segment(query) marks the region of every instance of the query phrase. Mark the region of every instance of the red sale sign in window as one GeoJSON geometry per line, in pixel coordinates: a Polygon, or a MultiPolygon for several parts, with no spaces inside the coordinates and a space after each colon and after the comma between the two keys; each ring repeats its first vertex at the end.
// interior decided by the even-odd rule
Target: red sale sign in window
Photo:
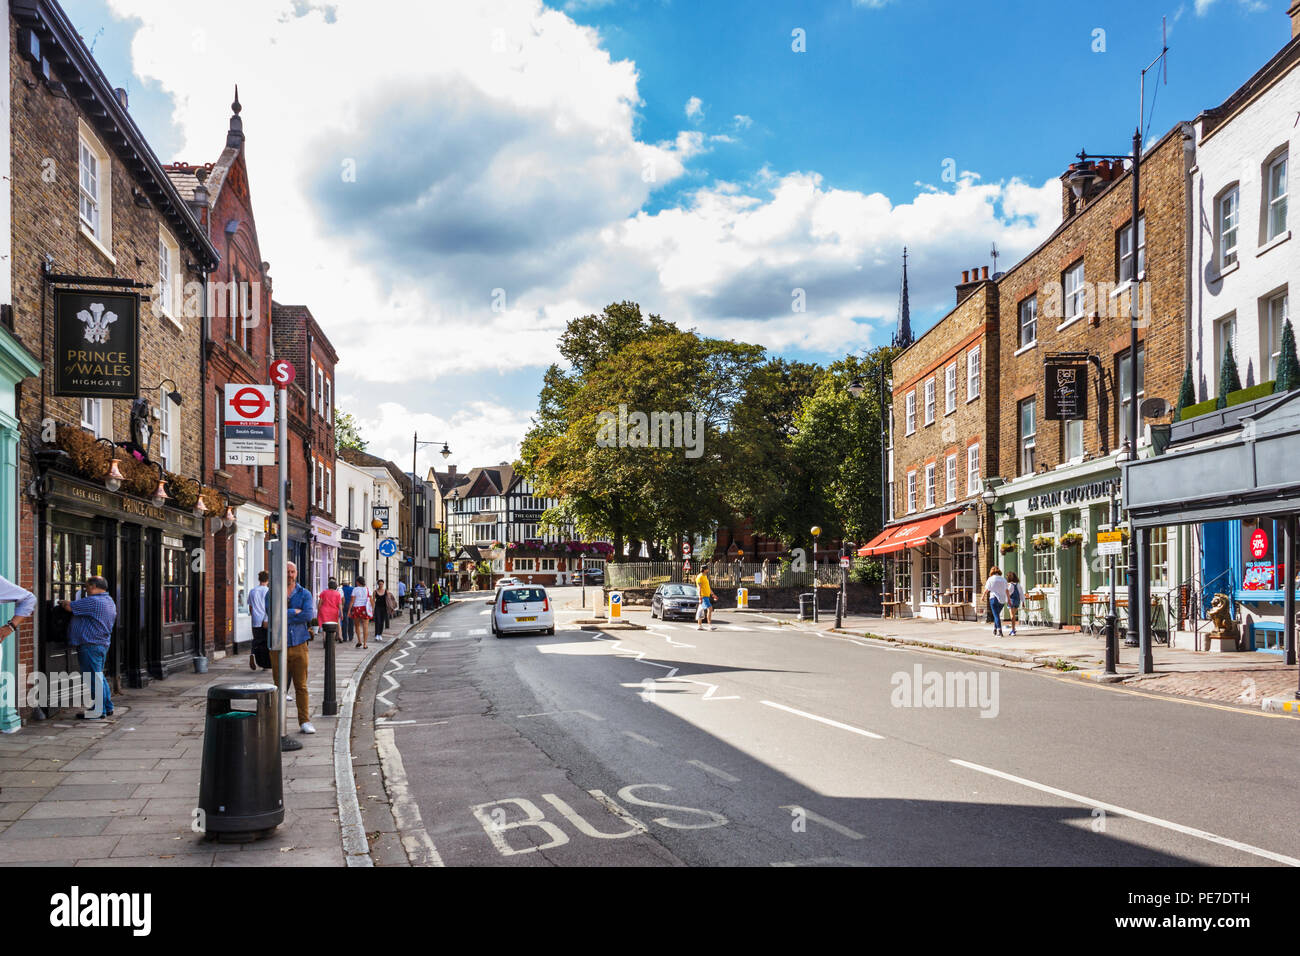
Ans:
{"type": "Polygon", "coordinates": [[[1258,559],[1265,557],[1269,549],[1269,543],[1267,533],[1262,529],[1258,529],[1253,532],[1249,542],[1250,551],[1253,558],[1258,559]]]}

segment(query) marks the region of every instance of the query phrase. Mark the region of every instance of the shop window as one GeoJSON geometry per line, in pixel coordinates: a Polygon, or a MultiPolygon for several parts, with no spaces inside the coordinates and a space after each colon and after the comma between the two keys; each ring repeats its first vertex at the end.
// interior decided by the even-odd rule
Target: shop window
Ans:
{"type": "Polygon", "coordinates": [[[1056,586],[1056,566],[1057,544],[1054,539],[1046,548],[1035,545],[1033,537],[1042,536],[1054,538],[1054,526],[1051,518],[1033,524],[1029,543],[1033,553],[1033,577],[1032,586],[1038,588],[1052,588],[1056,586]]]}
{"type": "Polygon", "coordinates": [[[236,556],[236,606],[238,614],[249,614],[247,603],[248,587],[249,542],[246,538],[239,541],[236,556]]]}
{"type": "Polygon", "coordinates": [[[973,604],[976,586],[974,539],[968,536],[962,536],[954,539],[953,552],[953,571],[952,590],[955,602],[973,604]]]}
{"type": "Polygon", "coordinates": [[[191,595],[191,577],[189,571],[188,555],[183,549],[164,547],[162,566],[162,624],[167,625],[193,622],[193,613],[191,595]]]}
{"type": "Polygon", "coordinates": [[[1150,585],[1153,590],[1170,588],[1169,532],[1167,527],[1156,527],[1149,532],[1150,574],[1150,585]]]}
{"type": "Polygon", "coordinates": [[[894,560],[894,599],[906,604],[910,604],[912,599],[911,575],[911,550],[903,549],[894,560]]]}
{"type": "Polygon", "coordinates": [[[938,547],[934,542],[928,542],[922,549],[922,603],[938,602],[941,596],[940,585],[940,559],[938,547]]]}

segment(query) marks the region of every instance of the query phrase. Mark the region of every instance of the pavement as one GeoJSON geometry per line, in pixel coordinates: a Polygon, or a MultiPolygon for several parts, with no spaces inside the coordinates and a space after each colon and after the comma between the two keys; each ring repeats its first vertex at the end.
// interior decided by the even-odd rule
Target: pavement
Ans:
{"type": "Polygon", "coordinates": [[[383,643],[372,642],[366,653],[352,645],[335,645],[340,715],[320,716],[323,681],[322,636],[310,642],[309,693],[316,735],[298,735],[293,706],[290,702],[290,733],[305,746],[282,754],[285,821],[267,838],[246,844],[209,841],[194,829],[200,777],[207,690],[215,684],[272,679],[267,671],[251,672],[246,652],[211,663],[207,674],[183,673],[114,695],[115,717],[105,721],[81,721],[69,710],[0,738],[0,865],[105,866],[272,866],[345,865],[345,853],[340,820],[340,792],[336,784],[335,730],[340,720],[351,716],[350,691],[401,632],[390,629],[383,643]]]}
{"type": "Polygon", "coordinates": [[[383,666],[382,701],[374,700],[376,759],[368,765],[394,807],[384,862],[457,866],[684,865],[1300,865],[1300,833],[1289,823],[1300,805],[1285,769],[1293,763],[1296,717],[1079,680],[1050,667],[789,625],[734,611],[716,612],[716,630],[698,631],[692,622],[663,622],[631,612],[646,628],[627,631],[577,623],[591,614],[555,591],[557,633],[493,638],[483,601],[463,600],[405,638],[383,666]]]}

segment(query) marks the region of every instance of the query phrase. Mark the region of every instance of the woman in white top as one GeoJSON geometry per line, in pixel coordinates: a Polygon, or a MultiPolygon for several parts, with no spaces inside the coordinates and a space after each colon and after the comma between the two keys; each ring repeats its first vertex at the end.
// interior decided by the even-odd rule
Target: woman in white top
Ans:
{"type": "Polygon", "coordinates": [[[990,569],[989,576],[983,592],[988,596],[989,606],[993,616],[994,628],[993,633],[997,636],[1003,636],[1001,617],[1001,612],[1007,603],[1007,580],[996,566],[990,569]]]}
{"type": "Polygon", "coordinates": [[[356,636],[356,646],[368,650],[369,622],[372,616],[370,591],[366,585],[363,577],[357,577],[348,605],[343,612],[353,619],[356,636]]]}

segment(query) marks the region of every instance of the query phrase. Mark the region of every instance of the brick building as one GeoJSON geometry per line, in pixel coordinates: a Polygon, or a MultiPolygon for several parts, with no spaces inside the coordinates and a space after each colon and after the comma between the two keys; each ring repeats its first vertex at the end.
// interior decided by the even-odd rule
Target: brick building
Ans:
{"type": "Polygon", "coordinates": [[[213,307],[206,323],[201,363],[206,401],[203,428],[205,481],[223,490],[231,502],[235,524],[207,534],[209,587],[205,596],[205,621],[217,649],[229,649],[234,642],[252,641],[247,596],[261,571],[269,568],[266,534],[268,520],[278,509],[277,466],[228,465],[225,460],[221,420],[226,384],[267,384],[272,351],[270,315],[272,286],[268,263],[262,258],[252,206],[240,104],[236,88],[225,146],[215,163],[196,165],[176,161],[165,169],[181,195],[192,202],[196,195],[208,197],[206,207],[199,205],[200,222],[222,257],[219,267],[209,276],[209,297],[213,307]]]}
{"type": "MultiPolygon", "coordinates": [[[[8,117],[12,223],[8,303],[12,322],[0,343],[9,401],[0,402],[0,461],[23,500],[0,500],[6,518],[17,512],[19,528],[5,527],[4,572],[38,595],[34,626],[3,646],[4,666],[23,688],[22,671],[79,671],[75,655],[53,625],[52,602],[76,596],[86,575],[104,574],[120,611],[106,669],[114,681],[135,686],[185,667],[208,648],[200,622],[203,521],[195,512],[202,488],[204,395],[200,367],[204,314],[203,275],[219,258],[194,212],[172,183],[128,112],[126,92],[112,89],[63,11],[52,0],[12,0],[7,35],[11,98],[8,117]],[[78,348],[97,356],[92,366],[78,366],[78,348]],[[26,439],[18,456],[17,423],[26,439]]],[[[17,730],[20,716],[8,700],[0,717],[4,730],[17,730]]]]}
{"type": "Polygon", "coordinates": [[[289,512],[290,559],[298,564],[300,581],[318,593],[330,576],[337,575],[341,527],[335,519],[334,371],[338,356],[307,306],[272,303],[273,340],[276,358],[291,361],[298,373],[289,388],[290,441],[289,448],[291,490],[289,512]]]}
{"type": "MultiPolygon", "coordinates": [[[[1130,248],[1132,174],[1120,164],[1074,165],[1062,178],[1064,221],[1038,248],[999,277],[997,401],[999,412],[998,459],[986,482],[996,491],[995,516],[1001,568],[1016,571],[1032,597],[1029,615],[1056,624],[1074,624],[1089,616],[1080,599],[1105,588],[1109,580],[1108,562],[1096,559],[1096,531],[1110,522],[1109,498],[1118,488],[1119,471],[1114,457],[1126,440],[1129,401],[1159,398],[1175,404],[1187,357],[1185,299],[1190,218],[1186,187],[1195,152],[1184,123],[1177,125],[1143,153],[1136,256],[1130,248]],[[1066,369],[1054,389],[1077,383],[1078,417],[1063,421],[1050,418],[1047,379],[1055,363],[1066,369]],[[1132,388],[1128,351],[1130,343],[1129,296],[1139,295],[1137,382],[1132,388]],[[1079,196],[1073,189],[1091,177],[1079,196]]],[[[1177,542],[1165,528],[1151,533],[1150,561],[1153,589],[1162,595],[1180,580],[1177,542]]],[[[1138,432],[1137,455],[1152,454],[1151,431],[1138,432]]]]}
{"type": "Polygon", "coordinates": [[[886,589],[903,609],[934,618],[949,611],[969,617],[979,608],[982,574],[993,560],[990,516],[981,502],[984,476],[996,469],[1000,439],[998,393],[999,341],[999,287],[985,268],[965,271],[956,290],[957,306],[893,360],[889,497],[891,522],[858,554],[886,559],[886,589]]]}

